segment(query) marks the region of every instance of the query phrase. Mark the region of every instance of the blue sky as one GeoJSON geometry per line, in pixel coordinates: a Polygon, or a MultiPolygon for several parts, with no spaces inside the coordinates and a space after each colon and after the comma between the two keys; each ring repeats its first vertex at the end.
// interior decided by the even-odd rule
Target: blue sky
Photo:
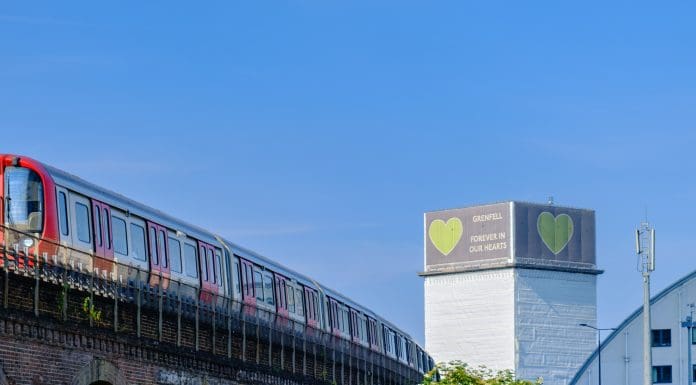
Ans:
{"type": "Polygon", "coordinates": [[[423,211],[511,199],[542,202],[551,194],[558,204],[596,209],[598,266],[606,271],[599,279],[599,321],[601,327],[614,327],[640,304],[642,292],[633,249],[633,230],[647,213],[658,231],[658,262],[653,293],[696,268],[696,250],[691,226],[696,215],[696,163],[693,156],[696,139],[696,28],[694,3],[590,2],[347,2],[306,0],[278,2],[70,2],[6,2],[0,5],[0,151],[28,155],[221,234],[310,275],[364,303],[423,341],[422,279],[423,211]]]}

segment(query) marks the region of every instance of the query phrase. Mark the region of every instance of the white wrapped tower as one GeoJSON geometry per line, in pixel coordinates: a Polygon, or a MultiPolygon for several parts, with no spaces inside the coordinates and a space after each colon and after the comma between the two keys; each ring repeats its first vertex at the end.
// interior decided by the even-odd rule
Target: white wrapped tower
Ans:
{"type": "Polygon", "coordinates": [[[596,326],[596,276],[601,273],[596,267],[594,211],[518,202],[505,202],[494,204],[425,213],[425,271],[421,274],[425,279],[425,327],[426,349],[438,363],[459,360],[474,366],[484,365],[494,369],[513,369],[519,378],[534,380],[542,376],[546,385],[566,385],[595,347],[596,340],[592,330],[578,325],[584,323],[596,326]]]}

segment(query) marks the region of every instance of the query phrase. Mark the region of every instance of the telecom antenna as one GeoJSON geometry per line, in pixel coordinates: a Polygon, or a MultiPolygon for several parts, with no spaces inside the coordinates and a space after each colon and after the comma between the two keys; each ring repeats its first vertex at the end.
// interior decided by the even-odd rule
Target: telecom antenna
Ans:
{"type": "Polygon", "coordinates": [[[638,271],[642,274],[644,291],[643,314],[643,385],[652,385],[652,367],[651,344],[651,323],[650,300],[650,273],[655,270],[655,230],[651,226],[646,219],[636,231],[635,236],[636,251],[638,258],[638,271]]]}

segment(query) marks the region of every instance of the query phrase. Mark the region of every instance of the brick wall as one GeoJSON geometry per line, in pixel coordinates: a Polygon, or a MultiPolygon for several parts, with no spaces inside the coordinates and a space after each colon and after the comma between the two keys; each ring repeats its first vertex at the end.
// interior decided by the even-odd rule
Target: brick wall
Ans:
{"type": "Polygon", "coordinates": [[[365,350],[347,349],[327,338],[303,340],[304,335],[276,328],[270,324],[257,324],[254,318],[217,316],[215,325],[209,322],[211,314],[199,311],[198,333],[196,330],[195,309],[187,309],[179,319],[176,312],[167,311],[167,302],[163,307],[161,336],[159,327],[160,315],[158,307],[149,306],[157,303],[158,297],[148,298],[140,309],[140,337],[138,337],[138,307],[133,303],[117,302],[113,299],[70,288],[64,293],[62,286],[20,274],[0,270],[0,365],[5,372],[0,372],[0,384],[24,384],[89,385],[96,381],[113,384],[271,384],[280,385],[313,384],[361,385],[387,384],[417,384],[421,378],[417,372],[365,350]],[[91,319],[82,307],[86,298],[93,298],[94,309],[101,312],[100,319],[91,319]],[[38,304],[33,300],[38,292],[38,304]]]}

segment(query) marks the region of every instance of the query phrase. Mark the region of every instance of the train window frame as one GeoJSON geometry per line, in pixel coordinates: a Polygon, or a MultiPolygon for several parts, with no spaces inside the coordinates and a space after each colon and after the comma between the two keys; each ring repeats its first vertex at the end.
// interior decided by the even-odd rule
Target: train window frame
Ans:
{"type": "Polygon", "coordinates": [[[167,236],[170,265],[171,265],[170,270],[175,273],[179,274],[183,274],[183,267],[182,254],[181,241],[171,234],[167,236]],[[175,269],[176,263],[173,261],[178,261],[178,270],[175,269]],[[173,252],[178,249],[177,253],[173,252]]]}
{"type": "Polygon", "coordinates": [[[59,215],[59,222],[61,234],[66,237],[70,235],[69,223],[68,212],[68,199],[67,195],[65,191],[58,191],[57,200],[58,209],[59,215]]]}
{"type": "Polygon", "coordinates": [[[118,254],[126,258],[129,254],[129,245],[128,228],[128,224],[126,220],[119,215],[112,211],[111,217],[112,221],[111,228],[113,232],[112,237],[113,239],[114,253],[118,254]],[[120,233],[115,229],[120,228],[123,230],[123,239],[119,238],[120,233]],[[121,248],[117,247],[118,244],[124,246],[125,250],[121,248]],[[124,224],[121,228],[120,223],[124,224]],[[121,239],[124,242],[121,244],[121,239]]]}
{"type": "Polygon", "coordinates": [[[129,224],[128,229],[130,233],[130,252],[129,257],[135,260],[143,262],[148,262],[148,252],[147,250],[148,246],[147,231],[144,225],[132,220],[131,220],[129,224]],[[142,247],[141,251],[136,247],[137,240],[135,235],[133,234],[139,230],[142,235],[142,241],[137,246],[142,247]],[[142,252],[142,256],[136,254],[136,251],[140,251],[142,252]]]}
{"type": "Polygon", "coordinates": [[[198,264],[198,249],[196,245],[188,241],[184,241],[184,256],[182,261],[183,265],[183,269],[186,277],[194,279],[199,279],[198,264]],[[193,249],[193,269],[189,265],[190,263],[187,252],[187,247],[189,250],[193,249]]]}

